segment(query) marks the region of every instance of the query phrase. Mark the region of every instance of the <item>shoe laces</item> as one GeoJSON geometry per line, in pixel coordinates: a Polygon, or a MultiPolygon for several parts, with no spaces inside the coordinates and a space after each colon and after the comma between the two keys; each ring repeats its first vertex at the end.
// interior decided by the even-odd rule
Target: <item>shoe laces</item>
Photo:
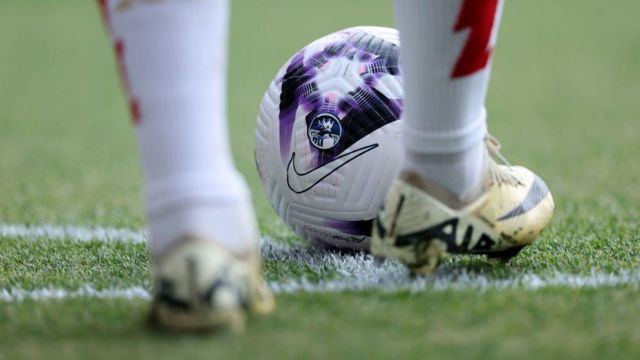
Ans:
{"type": "Polygon", "coordinates": [[[516,186],[525,185],[513,174],[512,165],[500,151],[501,145],[499,141],[495,137],[488,133],[485,138],[485,142],[490,156],[493,158],[497,158],[500,162],[507,166],[496,166],[495,161],[491,161],[493,165],[489,167],[489,172],[492,182],[498,185],[505,183],[516,186]]]}
{"type": "Polygon", "coordinates": [[[501,161],[505,165],[511,167],[512,165],[500,151],[501,147],[501,143],[491,134],[487,134],[485,138],[485,143],[489,152],[491,156],[496,158],[501,161]]]}

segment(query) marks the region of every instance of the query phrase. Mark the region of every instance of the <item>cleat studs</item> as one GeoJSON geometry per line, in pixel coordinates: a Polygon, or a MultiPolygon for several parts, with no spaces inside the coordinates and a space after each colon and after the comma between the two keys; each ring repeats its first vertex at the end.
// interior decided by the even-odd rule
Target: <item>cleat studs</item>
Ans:
{"type": "Polygon", "coordinates": [[[519,254],[525,246],[519,246],[511,248],[502,251],[491,253],[486,253],[487,259],[493,262],[497,262],[506,263],[519,254]]]}

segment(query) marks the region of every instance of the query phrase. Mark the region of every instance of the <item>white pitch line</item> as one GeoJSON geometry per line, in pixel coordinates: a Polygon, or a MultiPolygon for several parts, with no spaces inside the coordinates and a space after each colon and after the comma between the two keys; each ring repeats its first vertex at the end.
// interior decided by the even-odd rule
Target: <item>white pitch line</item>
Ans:
{"type": "Polygon", "coordinates": [[[0,224],[0,237],[34,239],[44,238],[50,240],[69,240],[85,242],[90,241],[113,242],[142,243],[146,242],[146,232],[139,231],[123,228],[95,227],[63,226],[49,225],[49,224],[34,226],[19,224],[0,224]]]}
{"type": "Polygon", "coordinates": [[[449,275],[437,275],[411,279],[407,277],[399,278],[390,277],[377,279],[373,277],[362,279],[347,278],[324,281],[314,283],[303,280],[292,280],[282,283],[270,283],[271,288],[277,293],[318,292],[340,292],[373,290],[389,292],[406,291],[417,293],[424,292],[463,291],[479,291],[517,289],[532,291],[553,287],[574,289],[622,286],[631,286],[638,287],[640,283],[640,273],[635,272],[607,273],[600,273],[594,272],[588,275],[577,275],[557,272],[546,275],[527,273],[508,278],[498,279],[479,274],[464,271],[449,275]]]}
{"type": "MultiPolygon", "coordinates": [[[[559,273],[555,273],[549,276],[542,276],[534,274],[526,274],[507,279],[491,279],[481,275],[469,274],[449,278],[443,277],[428,277],[410,280],[406,278],[398,283],[391,283],[357,282],[352,279],[343,279],[324,281],[314,283],[303,280],[294,280],[283,282],[273,282],[269,284],[271,288],[276,294],[308,292],[341,292],[370,290],[422,292],[463,291],[467,290],[478,291],[513,289],[519,289],[533,291],[553,287],[559,287],[575,289],[606,287],[628,285],[636,286],[640,285],[640,274],[627,272],[616,274],[594,273],[584,276],[559,273]]],[[[5,289],[0,289],[0,302],[10,302],[59,300],[83,298],[100,299],[136,299],[149,300],[151,296],[147,290],[141,287],[98,289],[90,285],[86,285],[76,290],[71,290],[59,288],[46,288],[29,290],[17,288],[5,289]]]]}
{"type": "Polygon", "coordinates": [[[9,302],[21,302],[25,300],[33,300],[37,301],[48,300],[59,300],[79,298],[110,299],[150,299],[150,295],[148,291],[141,287],[120,288],[106,289],[97,289],[90,285],[85,285],[76,290],[72,290],[59,288],[45,288],[29,290],[17,288],[5,289],[0,289],[0,301],[9,302]]]}
{"type": "MultiPolygon", "coordinates": [[[[497,278],[464,269],[448,267],[441,268],[432,276],[414,279],[409,278],[406,268],[395,261],[387,261],[378,265],[371,255],[363,253],[348,255],[333,253],[306,247],[284,245],[266,237],[261,239],[260,246],[263,259],[267,262],[295,263],[304,265],[307,271],[314,273],[318,278],[330,278],[316,282],[304,277],[268,283],[275,293],[362,291],[366,290],[419,292],[428,291],[469,290],[483,291],[494,289],[518,289],[535,290],[548,287],[583,288],[591,288],[629,285],[636,286],[640,285],[640,272],[603,273],[595,271],[587,275],[580,275],[557,272],[544,275],[531,273],[517,274],[508,278],[497,278]]],[[[4,225],[0,224],[0,237],[13,238],[55,240],[121,242],[140,243],[145,242],[146,237],[145,232],[127,229],[44,225],[45,226],[4,225]]],[[[18,301],[26,299],[103,298],[137,298],[148,299],[150,294],[142,287],[97,290],[89,284],[77,290],[70,290],[51,288],[28,290],[17,288],[0,290],[0,301],[18,301]]]]}

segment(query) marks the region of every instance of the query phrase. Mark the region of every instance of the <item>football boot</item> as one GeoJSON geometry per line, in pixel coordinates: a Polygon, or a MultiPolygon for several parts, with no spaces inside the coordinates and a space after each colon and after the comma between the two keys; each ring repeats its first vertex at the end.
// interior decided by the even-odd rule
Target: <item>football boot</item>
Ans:
{"type": "Polygon", "coordinates": [[[499,152],[500,144],[490,135],[486,140],[488,156],[486,156],[483,180],[467,199],[460,199],[433,182],[411,171],[403,171],[392,184],[382,208],[374,222],[372,232],[371,253],[378,257],[394,258],[407,265],[413,274],[429,274],[434,270],[443,256],[447,254],[483,254],[492,259],[508,260],[536,239],[551,220],[554,209],[553,197],[542,179],[526,168],[519,166],[511,166],[499,152]],[[504,164],[498,164],[493,157],[501,159],[504,164]]]}
{"type": "Polygon", "coordinates": [[[259,255],[255,251],[242,256],[235,255],[210,241],[194,238],[186,238],[164,255],[155,259],[153,300],[151,316],[152,324],[158,327],[173,330],[204,330],[227,328],[237,333],[244,329],[248,315],[269,313],[274,307],[274,298],[261,276],[259,255]]]}

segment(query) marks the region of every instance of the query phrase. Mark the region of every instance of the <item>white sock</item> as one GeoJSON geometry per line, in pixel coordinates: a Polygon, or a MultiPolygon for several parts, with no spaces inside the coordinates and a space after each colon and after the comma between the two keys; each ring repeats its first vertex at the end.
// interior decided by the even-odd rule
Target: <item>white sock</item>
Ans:
{"type": "Polygon", "coordinates": [[[401,52],[405,92],[405,99],[403,133],[406,154],[404,168],[417,171],[460,197],[480,183],[485,153],[482,143],[486,135],[486,113],[484,106],[489,79],[491,53],[496,40],[503,0],[395,0],[396,23],[400,31],[402,48],[401,52]]]}
{"type": "Polygon", "coordinates": [[[473,147],[461,152],[455,153],[435,153],[433,154],[409,151],[406,152],[403,166],[405,170],[411,170],[419,173],[423,176],[436,182],[462,199],[476,188],[482,174],[486,152],[484,148],[485,144],[481,142],[473,147]]]}
{"type": "Polygon", "coordinates": [[[226,69],[229,4],[227,0],[171,0],[155,2],[137,1],[127,3],[115,0],[102,0],[101,4],[111,32],[137,132],[146,184],[145,202],[151,237],[151,250],[157,256],[182,237],[195,236],[211,239],[233,251],[241,252],[255,245],[256,227],[248,189],[233,165],[229,147],[226,120],[226,69]]]}

